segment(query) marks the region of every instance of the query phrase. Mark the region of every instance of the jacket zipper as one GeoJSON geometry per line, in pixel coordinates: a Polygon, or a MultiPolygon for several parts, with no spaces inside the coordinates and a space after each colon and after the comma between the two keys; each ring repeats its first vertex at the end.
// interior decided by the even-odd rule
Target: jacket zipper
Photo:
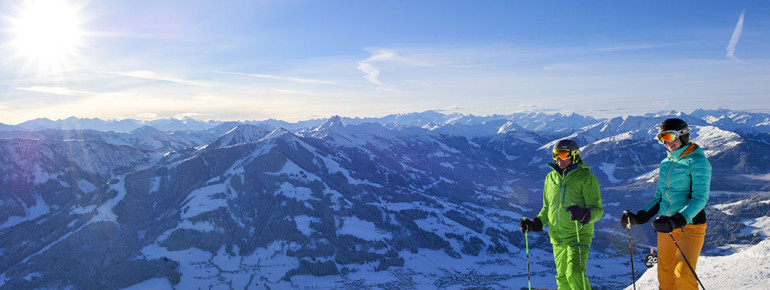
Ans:
{"type": "Polygon", "coordinates": [[[672,161],[667,174],[667,179],[666,181],[667,185],[665,193],[667,199],[669,203],[669,205],[667,208],[667,216],[671,216],[670,211],[670,210],[672,203],[669,194],[668,194],[670,186],[670,175],[672,169],[673,169],[675,162],[673,161],[675,161],[673,157],[670,157],[671,161],[672,161]]]}
{"type": "MultiPolygon", "coordinates": [[[[567,175],[571,172],[570,168],[567,168],[561,175],[560,186],[560,190],[562,194],[562,199],[560,203],[560,207],[559,210],[563,209],[563,205],[566,197],[566,179],[567,175]]],[[[561,228],[560,223],[561,219],[559,218],[558,217],[558,212],[557,214],[557,226],[559,237],[559,241],[560,245],[562,242],[562,238],[560,230],[561,228]]]]}

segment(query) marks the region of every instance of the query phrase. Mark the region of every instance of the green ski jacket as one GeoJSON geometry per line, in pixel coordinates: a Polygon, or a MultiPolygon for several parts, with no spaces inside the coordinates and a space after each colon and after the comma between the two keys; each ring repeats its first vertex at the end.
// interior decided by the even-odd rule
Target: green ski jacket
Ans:
{"type": "Polygon", "coordinates": [[[696,143],[691,143],[673,152],[668,152],[667,157],[661,161],[658,180],[654,199],[643,209],[648,212],[655,212],[653,208],[659,205],[658,215],[671,216],[679,211],[684,216],[688,224],[701,224],[706,222],[705,207],[709,196],[712,168],[702,149],[696,143]]]}
{"type": "Polygon", "coordinates": [[[575,220],[570,220],[570,214],[565,209],[572,205],[577,205],[591,210],[591,218],[589,223],[585,224],[580,232],[580,240],[583,245],[590,246],[594,231],[594,223],[603,217],[603,209],[599,186],[596,177],[590,172],[590,168],[582,162],[570,166],[562,174],[555,163],[550,163],[549,167],[553,169],[545,178],[543,194],[543,206],[538,216],[543,225],[547,225],[551,243],[573,245],[577,243],[575,220]]]}

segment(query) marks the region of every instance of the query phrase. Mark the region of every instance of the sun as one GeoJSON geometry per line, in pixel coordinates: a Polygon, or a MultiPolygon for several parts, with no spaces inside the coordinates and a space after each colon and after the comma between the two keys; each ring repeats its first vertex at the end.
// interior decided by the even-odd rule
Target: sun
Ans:
{"type": "Polygon", "coordinates": [[[81,23],[80,8],[64,0],[29,0],[20,2],[14,14],[8,18],[8,31],[11,37],[9,45],[15,57],[23,59],[29,64],[35,64],[39,68],[51,70],[60,70],[77,55],[82,46],[83,32],[80,28],[81,23]]]}

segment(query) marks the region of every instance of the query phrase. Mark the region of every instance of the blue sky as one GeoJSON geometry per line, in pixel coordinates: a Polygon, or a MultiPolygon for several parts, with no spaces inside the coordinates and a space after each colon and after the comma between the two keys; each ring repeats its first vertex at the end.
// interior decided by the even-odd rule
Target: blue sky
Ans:
{"type": "Polygon", "coordinates": [[[688,112],[701,107],[770,112],[770,1],[305,1],[146,1],[71,0],[67,2],[35,1],[0,1],[0,80],[0,123],[13,124],[36,118],[148,119],[187,116],[203,120],[261,120],[271,118],[293,121],[331,116],[372,117],[428,110],[484,115],[526,111],[575,113],[605,117],[673,110],[688,112]]]}

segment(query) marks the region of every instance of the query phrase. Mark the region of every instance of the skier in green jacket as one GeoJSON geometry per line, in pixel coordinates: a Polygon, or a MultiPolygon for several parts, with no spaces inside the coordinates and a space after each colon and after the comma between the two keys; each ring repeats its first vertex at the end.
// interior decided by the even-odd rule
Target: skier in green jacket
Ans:
{"type": "Polygon", "coordinates": [[[537,217],[531,220],[525,218],[520,224],[522,232],[533,231],[542,231],[544,225],[549,225],[548,230],[553,249],[557,273],[556,280],[559,289],[590,289],[590,284],[586,275],[586,263],[594,231],[594,223],[603,217],[603,209],[599,186],[596,177],[589,171],[589,167],[582,161],[578,144],[574,140],[565,139],[557,142],[552,150],[554,162],[548,164],[552,171],[547,174],[544,184],[543,197],[543,206],[537,217]]]}

